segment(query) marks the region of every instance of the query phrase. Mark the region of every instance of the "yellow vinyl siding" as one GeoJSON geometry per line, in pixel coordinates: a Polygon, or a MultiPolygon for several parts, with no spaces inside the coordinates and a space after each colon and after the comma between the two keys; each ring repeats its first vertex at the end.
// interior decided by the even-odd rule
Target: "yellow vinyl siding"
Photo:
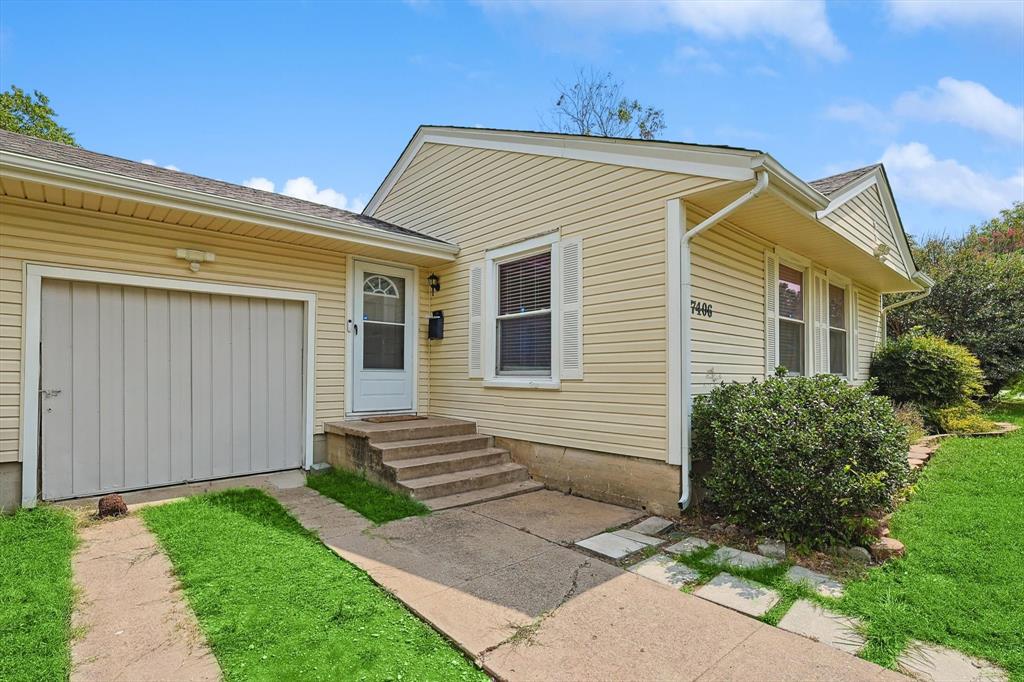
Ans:
{"type": "Polygon", "coordinates": [[[877,246],[881,243],[889,247],[889,253],[883,257],[883,261],[902,275],[909,277],[907,266],[903,261],[900,248],[893,235],[894,230],[888,221],[877,187],[871,186],[822,219],[822,222],[854,242],[870,253],[874,253],[877,246]]]}
{"type": "Polygon", "coordinates": [[[879,293],[870,289],[858,287],[858,328],[857,371],[858,383],[862,383],[869,378],[870,362],[872,354],[882,341],[881,297],[879,293]]]}
{"type": "MultiPolygon", "coordinates": [[[[691,315],[691,375],[694,394],[706,393],[723,381],[747,382],[754,378],[763,378],[765,370],[765,350],[764,327],[765,315],[764,244],[726,225],[720,224],[699,235],[692,243],[693,299],[712,304],[713,313],[711,317],[691,315]]],[[[690,314],[689,302],[685,302],[684,314],[690,314]]],[[[691,225],[697,221],[690,218],[691,225]]]]}
{"type": "Polygon", "coordinates": [[[442,288],[432,299],[429,308],[445,310],[445,340],[429,342],[431,413],[477,420],[481,432],[516,439],[663,460],[666,455],[666,339],[665,200],[719,182],[708,179],[559,158],[427,143],[375,213],[376,217],[457,243],[462,249],[456,262],[437,269],[442,288]],[[470,265],[483,261],[485,251],[558,229],[564,237],[583,236],[584,380],[563,380],[559,391],[484,387],[480,379],[468,379],[468,278],[470,265]]]}
{"type": "MultiPolygon", "coordinates": [[[[162,224],[146,220],[4,197],[0,199],[0,376],[0,462],[18,461],[21,381],[22,312],[24,266],[26,262],[205,281],[316,292],[317,298],[315,381],[315,432],[322,432],[323,421],[344,418],[346,309],[346,253],[281,243],[217,231],[162,224]],[[194,274],[174,254],[179,246],[215,252],[217,260],[194,274]]],[[[419,342],[419,410],[428,410],[429,368],[424,340],[419,342]]],[[[426,339],[426,317],[430,308],[425,279],[421,270],[418,340],[426,339]]],[[[211,222],[200,215],[193,224],[211,222]]],[[[63,199],[75,202],[76,195],[69,193],[63,199]]]]}

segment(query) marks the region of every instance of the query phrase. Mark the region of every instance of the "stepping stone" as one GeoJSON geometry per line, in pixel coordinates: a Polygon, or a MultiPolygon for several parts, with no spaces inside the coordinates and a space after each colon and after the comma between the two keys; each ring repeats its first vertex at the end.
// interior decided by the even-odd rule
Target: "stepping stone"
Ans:
{"type": "Polygon", "coordinates": [[[686,538],[679,542],[667,547],[665,551],[671,554],[679,554],[688,556],[696,552],[709,546],[708,542],[700,538],[691,536],[686,538]]]}
{"type": "Polygon", "coordinates": [[[725,563],[733,567],[740,568],[761,568],[778,564],[777,560],[729,547],[720,547],[711,556],[712,561],[718,563],[725,563]]]}
{"type": "Polygon", "coordinates": [[[800,566],[793,566],[786,572],[786,577],[790,582],[797,583],[802,583],[813,589],[821,596],[839,598],[844,594],[844,588],[843,584],[826,575],[810,570],[800,566]]]}
{"type": "Polygon", "coordinates": [[[780,541],[771,539],[766,539],[757,544],[757,549],[761,554],[771,558],[786,559],[786,547],[784,543],[780,541]]]}
{"type": "Polygon", "coordinates": [[[627,568],[632,572],[660,583],[676,588],[698,582],[700,576],[698,571],[677,562],[667,555],[658,554],[627,568]]]}
{"type": "Polygon", "coordinates": [[[897,660],[897,666],[899,670],[926,682],[946,682],[953,680],[960,682],[1001,682],[1008,679],[1007,674],[1000,668],[986,661],[973,658],[949,648],[916,640],[912,640],[897,660]]]}
{"type": "Polygon", "coordinates": [[[626,529],[613,531],[613,534],[626,539],[641,543],[647,546],[656,546],[664,543],[666,540],[660,538],[654,537],[630,530],[626,529]]]}
{"type": "Polygon", "coordinates": [[[801,599],[796,601],[778,624],[779,628],[810,638],[855,656],[865,644],[865,639],[858,631],[859,622],[854,619],[832,613],[809,601],[801,599]]]}
{"type": "Polygon", "coordinates": [[[781,598],[777,592],[753,582],[725,573],[720,573],[708,583],[695,591],[695,595],[705,599],[748,615],[756,617],[762,616],[772,608],[781,598]]]}
{"type": "Polygon", "coordinates": [[[640,550],[647,546],[646,544],[611,533],[602,533],[595,536],[576,542],[576,545],[600,555],[613,559],[620,559],[640,550]]]}
{"type": "Polygon", "coordinates": [[[664,531],[673,526],[673,522],[660,517],[650,517],[632,526],[630,529],[635,532],[648,535],[655,535],[664,531]]]}

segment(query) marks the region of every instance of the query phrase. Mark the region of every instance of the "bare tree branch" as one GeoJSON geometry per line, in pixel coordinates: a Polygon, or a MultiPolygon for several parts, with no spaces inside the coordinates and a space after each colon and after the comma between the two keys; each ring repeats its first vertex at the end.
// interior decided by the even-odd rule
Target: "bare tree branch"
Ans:
{"type": "Polygon", "coordinates": [[[615,80],[611,73],[599,73],[591,69],[578,69],[575,83],[569,85],[560,81],[556,82],[559,95],[551,111],[551,120],[545,124],[550,129],[565,133],[610,137],[637,137],[648,140],[653,139],[666,127],[663,110],[641,105],[636,99],[631,100],[623,96],[621,82],[615,80]]]}

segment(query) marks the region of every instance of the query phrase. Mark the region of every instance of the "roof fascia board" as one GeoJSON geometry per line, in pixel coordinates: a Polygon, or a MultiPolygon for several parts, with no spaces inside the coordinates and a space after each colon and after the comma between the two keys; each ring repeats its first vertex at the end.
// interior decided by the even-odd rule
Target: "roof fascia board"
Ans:
{"type": "Polygon", "coordinates": [[[173,209],[198,212],[228,219],[255,223],[285,230],[423,256],[453,261],[460,248],[456,245],[437,242],[408,235],[386,232],[348,223],[179,188],[15,153],[3,150],[0,154],[0,173],[9,177],[48,184],[53,184],[80,191],[100,193],[122,199],[151,203],[173,209]]]}
{"type": "MultiPolygon", "coordinates": [[[[790,171],[770,155],[762,154],[753,160],[752,165],[753,170],[763,167],[773,175],[777,182],[771,183],[777,191],[781,185],[785,192],[792,195],[805,204],[805,212],[808,208],[819,210],[825,208],[828,204],[827,198],[790,171]]],[[[775,192],[781,195],[783,192],[775,192]]]]}
{"type": "Polygon", "coordinates": [[[750,160],[760,155],[756,152],[710,149],[674,144],[663,144],[591,137],[567,136],[563,138],[516,132],[478,131],[422,127],[417,132],[368,204],[364,212],[372,216],[414,159],[424,144],[433,143],[557,157],[737,181],[751,180],[755,175],[750,160]]]}

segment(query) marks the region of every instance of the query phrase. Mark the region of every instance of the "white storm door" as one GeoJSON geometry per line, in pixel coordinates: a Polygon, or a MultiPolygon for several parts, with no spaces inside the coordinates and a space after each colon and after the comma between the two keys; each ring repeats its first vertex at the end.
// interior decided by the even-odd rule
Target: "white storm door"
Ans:
{"type": "Polygon", "coordinates": [[[416,319],[413,306],[414,271],[395,267],[356,261],[354,265],[354,283],[355,287],[353,323],[350,330],[353,350],[353,397],[352,408],[354,412],[404,411],[412,409],[414,385],[413,370],[413,353],[415,349],[416,319]]]}

